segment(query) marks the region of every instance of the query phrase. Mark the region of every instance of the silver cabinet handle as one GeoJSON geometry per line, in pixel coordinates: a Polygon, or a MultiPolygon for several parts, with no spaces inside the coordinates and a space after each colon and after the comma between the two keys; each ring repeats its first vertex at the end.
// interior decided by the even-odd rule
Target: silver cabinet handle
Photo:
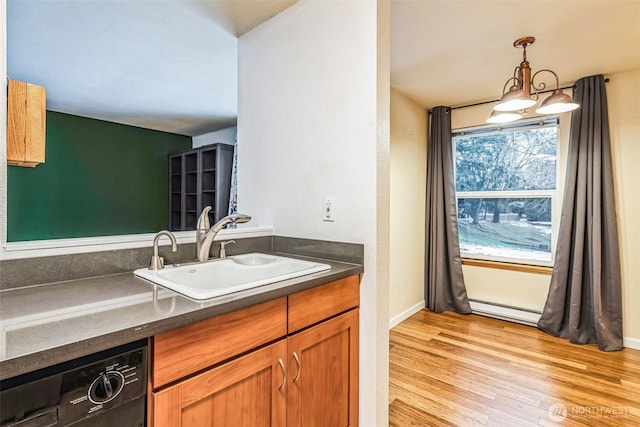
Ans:
{"type": "Polygon", "coordinates": [[[293,358],[295,359],[297,366],[297,372],[295,378],[293,379],[293,383],[297,382],[299,380],[301,372],[301,363],[299,358],[296,352],[293,352],[293,358]]]}
{"type": "Polygon", "coordinates": [[[283,390],[286,384],[287,374],[285,366],[282,359],[280,358],[279,357],[278,362],[280,366],[283,374],[283,379],[282,383],[279,387],[279,390],[283,390]]]}

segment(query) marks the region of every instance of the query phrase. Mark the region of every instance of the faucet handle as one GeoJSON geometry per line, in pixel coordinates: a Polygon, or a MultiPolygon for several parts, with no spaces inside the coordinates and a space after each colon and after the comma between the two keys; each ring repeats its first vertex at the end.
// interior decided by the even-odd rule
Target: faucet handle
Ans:
{"type": "Polygon", "coordinates": [[[219,258],[221,259],[225,259],[226,257],[226,245],[230,244],[231,243],[236,243],[235,240],[230,240],[228,241],[224,241],[220,243],[220,254],[219,258]]]}
{"type": "Polygon", "coordinates": [[[197,224],[196,229],[199,230],[208,230],[210,227],[209,213],[213,207],[209,206],[205,206],[197,221],[197,224]]]}

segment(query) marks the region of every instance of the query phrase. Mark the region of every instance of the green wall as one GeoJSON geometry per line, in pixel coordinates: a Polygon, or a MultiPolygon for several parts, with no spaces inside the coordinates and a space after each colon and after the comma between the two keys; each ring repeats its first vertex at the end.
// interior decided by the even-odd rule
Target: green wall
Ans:
{"type": "Polygon", "coordinates": [[[190,137],[134,127],[71,115],[47,111],[46,162],[34,168],[8,166],[7,181],[7,229],[9,241],[20,241],[155,232],[168,227],[168,155],[191,148],[192,142],[190,137]]]}

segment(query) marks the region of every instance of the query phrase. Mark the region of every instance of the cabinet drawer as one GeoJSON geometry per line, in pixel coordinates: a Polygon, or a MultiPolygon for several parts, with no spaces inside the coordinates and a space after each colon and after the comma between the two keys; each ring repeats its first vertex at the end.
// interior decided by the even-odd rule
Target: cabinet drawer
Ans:
{"type": "Polygon", "coordinates": [[[286,335],[287,331],[287,304],[286,297],[277,299],[209,319],[156,335],[154,339],[153,354],[153,388],[155,389],[208,367],[286,335]]]}
{"type": "Polygon", "coordinates": [[[359,276],[355,275],[340,280],[293,294],[288,297],[288,307],[289,311],[288,322],[288,332],[291,333],[299,330],[335,315],[355,307],[359,306],[359,276]]]}

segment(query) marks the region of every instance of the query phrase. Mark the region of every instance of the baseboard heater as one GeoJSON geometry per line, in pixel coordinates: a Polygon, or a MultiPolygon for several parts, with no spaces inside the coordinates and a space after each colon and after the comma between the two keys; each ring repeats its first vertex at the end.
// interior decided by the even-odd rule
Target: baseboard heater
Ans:
{"type": "Polygon", "coordinates": [[[486,302],[482,301],[470,300],[470,304],[472,311],[472,313],[485,316],[527,325],[532,326],[536,326],[541,314],[540,312],[533,311],[486,302]]]}

